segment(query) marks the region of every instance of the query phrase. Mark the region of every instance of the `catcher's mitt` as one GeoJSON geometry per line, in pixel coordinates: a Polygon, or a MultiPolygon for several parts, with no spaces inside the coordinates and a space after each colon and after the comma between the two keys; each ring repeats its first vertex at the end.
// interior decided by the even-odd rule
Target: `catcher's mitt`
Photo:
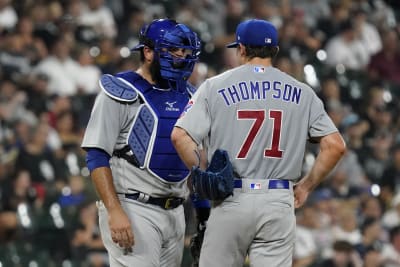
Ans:
{"type": "Polygon", "coordinates": [[[215,152],[212,158],[209,166],[206,171],[202,171],[199,167],[193,167],[192,171],[192,175],[193,187],[194,192],[198,194],[200,198],[212,200],[223,200],[228,196],[233,194],[234,181],[233,172],[232,166],[228,155],[226,151],[218,149],[215,152]]]}

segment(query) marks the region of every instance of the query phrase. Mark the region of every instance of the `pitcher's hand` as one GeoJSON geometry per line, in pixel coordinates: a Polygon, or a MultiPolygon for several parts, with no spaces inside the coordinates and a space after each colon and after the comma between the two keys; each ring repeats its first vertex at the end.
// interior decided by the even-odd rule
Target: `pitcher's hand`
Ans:
{"type": "Polygon", "coordinates": [[[303,206],[306,201],[308,197],[309,193],[305,188],[303,188],[301,183],[299,183],[295,185],[293,191],[294,189],[294,202],[295,208],[299,208],[303,206]]]}

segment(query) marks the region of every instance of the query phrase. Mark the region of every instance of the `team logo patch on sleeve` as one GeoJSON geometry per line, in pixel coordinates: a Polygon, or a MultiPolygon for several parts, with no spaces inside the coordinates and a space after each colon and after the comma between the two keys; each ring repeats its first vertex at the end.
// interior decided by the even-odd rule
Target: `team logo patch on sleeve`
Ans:
{"type": "Polygon", "coordinates": [[[192,107],[194,103],[193,99],[192,101],[191,99],[185,107],[183,111],[180,116],[181,117],[183,117],[192,107]]]}
{"type": "Polygon", "coordinates": [[[256,66],[255,68],[254,66],[254,72],[257,73],[264,73],[265,71],[265,67],[256,66]]]}

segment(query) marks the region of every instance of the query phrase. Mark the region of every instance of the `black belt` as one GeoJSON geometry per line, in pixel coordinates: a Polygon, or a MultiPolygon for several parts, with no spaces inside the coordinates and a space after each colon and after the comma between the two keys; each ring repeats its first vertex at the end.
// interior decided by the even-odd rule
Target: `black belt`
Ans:
{"type": "Polygon", "coordinates": [[[167,210],[176,208],[182,204],[183,204],[184,200],[183,198],[179,198],[175,197],[164,198],[146,197],[142,198],[140,193],[134,193],[130,194],[124,194],[125,197],[129,199],[140,201],[140,202],[159,206],[160,207],[167,210]]]}

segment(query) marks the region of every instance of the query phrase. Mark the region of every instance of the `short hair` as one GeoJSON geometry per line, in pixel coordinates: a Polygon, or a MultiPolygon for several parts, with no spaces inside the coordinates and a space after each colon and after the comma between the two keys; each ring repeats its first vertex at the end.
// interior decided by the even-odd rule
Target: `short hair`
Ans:
{"type": "Polygon", "coordinates": [[[371,226],[379,222],[378,219],[371,217],[366,217],[363,222],[360,226],[360,230],[363,235],[367,229],[371,226]]]}
{"type": "Polygon", "coordinates": [[[279,50],[278,46],[252,46],[246,45],[245,48],[246,52],[246,56],[251,59],[252,58],[258,57],[261,58],[273,58],[277,55],[279,50]]]}
{"type": "Polygon", "coordinates": [[[334,242],[333,246],[333,250],[339,252],[350,252],[354,250],[354,248],[352,244],[345,240],[338,240],[334,242]]]}

